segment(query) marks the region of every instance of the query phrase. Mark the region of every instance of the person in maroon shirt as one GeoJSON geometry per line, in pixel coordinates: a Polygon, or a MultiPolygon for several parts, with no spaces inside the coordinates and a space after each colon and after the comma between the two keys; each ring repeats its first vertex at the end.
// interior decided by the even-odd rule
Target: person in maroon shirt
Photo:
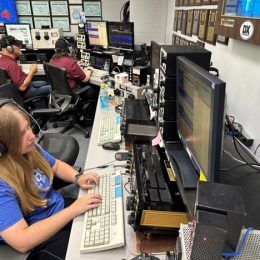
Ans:
{"type": "MultiPolygon", "coordinates": [[[[77,62],[74,57],[75,52],[74,52],[73,48],[69,42],[64,38],[60,38],[56,41],[55,46],[55,53],[50,61],[50,65],[51,64],[62,67],[62,68],[66,69],[66,73],[69,85],[71,89],[74,89],[83,85],[88,82],[91,76],[91,74],[94,69],[90,66],[84,69],[83,70],[80,66],[80,61],[77,62]]],[[[96,88],[96,91],[98,91],[98,88],[96,88]]]]}
{"type": "Polygon", "coordinates": [[[30,98],[35,96],[44,95],[48,95],[51,86],[45,81],[32,81],[34,75],[37,71],[37,64],[32,64],[30,67],[29,73],[27,74],[23,71],[21,66],[17,63],[16,58],[21,54],[21,50],[22,42],[16,39],[10,35],[2,37],[0,41],[0,45],[2,49],[0,60],[0,67],[5,69],[9,78],[11,79],[11,82],[17,85],[19,90],[25,98],[30,98]]]}

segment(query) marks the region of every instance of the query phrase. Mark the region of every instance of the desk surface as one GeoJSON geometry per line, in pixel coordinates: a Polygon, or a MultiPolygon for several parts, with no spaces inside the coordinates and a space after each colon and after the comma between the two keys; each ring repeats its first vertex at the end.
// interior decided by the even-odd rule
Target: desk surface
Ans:
{"type": "MultiPolygon", "coordinates": [[[[96,85],[98,85],[98,87],[101,83],[101,78],[97,76],[91,76],[90,81],[89,79],[89,83],[96,85]]],[[[44,76],[45,74],[43,67],[43,64],[37,64],[38,71],[37,72],[35,75],[36,76],[44,76]]],[[[23,71],[27,74],[29,73],[30,65],[32,64],[21,64],[23,71]]]]}
{"type": "MultiPolygon", "coordinates": [[[[80,254],[80,246],[83,227],[84,214],[74,219],[71,232],[69,243],[66,256],[66,260],[95,259],[99,260],[103,258],[114,260],[130,259],[134,257],[136,251],[135,244],[136,238],[135,233],[130,225],[127,224],[127,215],[129,214],[124,214],[125,222],[125,228],[126,246],[119,248],[103,251],[92,253],[80,254]]],[[[108,163],[115,160],[115,151],[103,150],[101,146],[97,146],[97,140],[100,116],[102,112],[99,106],[99,101],[98,103],[96,113],[91,136],[87,156],[85,166],[85,168],[89,168],[108,163]]],[[[112,163],[117,165],[126,163],[123,161],[116,161],[112,163]]],[[[97,173],[102,174],[102,170],[98,169],[100,170],[95,170],[97,173]]],[[[81,189],[79,196],[80,196],[85,192],[81,189]]],[[[112,172],[114,167],[111,167],[106,169],[107,172],[110,168],[112,172]]],[[[123,191],[124,199],[126,199],[125,191],[123,191]]],[[[124,147],[124,143],[122,142],[120,147],[124,147]]],[[[126,178],[122,178],[124,183],[126,182],[126,178]]]]}

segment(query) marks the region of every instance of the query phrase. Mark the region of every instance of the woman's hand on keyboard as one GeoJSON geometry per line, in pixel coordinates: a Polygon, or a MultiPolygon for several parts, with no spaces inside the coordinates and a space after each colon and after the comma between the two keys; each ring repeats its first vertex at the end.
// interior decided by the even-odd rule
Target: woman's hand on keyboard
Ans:
{"type": "Polygon", "coordinates": [[[96,208],[100,206],[102,201],[102,197],[98,194],[93,193],[85,195],[84,195],[80,197],[73,203],[67,208],[73,211],[74,217],[78,216],[82,214],[91,209],[96,208]]]}
{"type": "Polygon", "coordinates": [[[80,176],[78,180],[78,185],[83,189],[91,189],[95,187],[97,185],[99,185],[99,181],[100,179],[99,175],[93,172],[88,172],[90,173],[86,173],[80,176]]]}

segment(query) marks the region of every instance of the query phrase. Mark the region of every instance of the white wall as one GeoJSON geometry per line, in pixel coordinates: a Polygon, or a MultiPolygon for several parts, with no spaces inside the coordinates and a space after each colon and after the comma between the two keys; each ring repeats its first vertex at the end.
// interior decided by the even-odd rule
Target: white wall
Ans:
{"type": "MultiPolygon", "coordinates": [[[[127,0],[102,0],[102,18],[103,20],[112,21],[120,21],[120,11],[125,2],[127,2],[127,0]]],[[[65,32],[64,35],[67,36],[75,36],[75,35],[78,31],[78,26],[76,25],[71,25],[71,32],[65,32]]]]}
{"type": "MultiPolygon", "coordinates": [[[[242,124],[245,132],[253,138],[255,139],[251,151],[255,151],[256,147],[260,142],[260,46],[255,45],[240,41],[231,39],[230,38],[228,46],[216,43],[216,46],[208,44],[205,45],[205,48],[212,52],[212,58],[213,66],[219,69],[220,74],[220,78],[226,82],[227,104],[227,110],[231,115],[235,116],[236,121],[242,124]]],[[[171,44],[173,30],[174,0],[168,0],[168,15],[166,31],[166,44],[171,44]]],[[[260,147],[255,155],[260,159],[260,147]]],[[[198,38],[193,36],[194,40],[198,38]]],[[[187,39],[191,39],[188,36],[187,39]]]]}
{"type": "Polygon", "coordinates": [[[159,43],[164,43],[165,39],[165,35],[166,31],[165,30],[167,22],[167,12],[168,0],[130,0],[130,22],[134,22],[135,34],[135,43],[143,42],[150,45],[151,39],[159,43]]]}

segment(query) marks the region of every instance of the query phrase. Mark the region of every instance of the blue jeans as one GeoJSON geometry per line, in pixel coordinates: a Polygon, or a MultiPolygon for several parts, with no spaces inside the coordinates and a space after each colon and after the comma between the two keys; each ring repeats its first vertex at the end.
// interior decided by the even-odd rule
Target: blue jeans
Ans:
{"type": "Polygon", "coordinates": [[[47,81],[32,81],[29,86],[27,91],[25,95],[25,98],[30,98],[41,95],[49,95],[49,90],[50,92],[51,86],[47,81]]]}

